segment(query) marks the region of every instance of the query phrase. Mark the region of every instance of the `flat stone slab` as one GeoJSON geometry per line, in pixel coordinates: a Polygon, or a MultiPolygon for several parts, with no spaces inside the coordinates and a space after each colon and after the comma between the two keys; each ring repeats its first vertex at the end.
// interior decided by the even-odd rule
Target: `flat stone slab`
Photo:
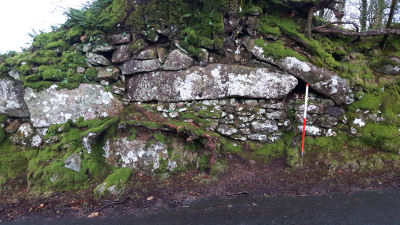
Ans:
{"type": "Polygon", "coordinates": [[[294,76],[287,74],[272,72],[265,68],[254,68],[237,65],[211,64],[205,67],[194,66],[186,70],[176,71],[160,71],[142,74],[138,74],[129,79],[128,88],[128,96],[131,101],[142,101],[140,102],[153,101],[169,102],[186,101],[208,99],[221,99],[233,97],[259,98],[268,99],[278,99],[282,98],[295,88],[298,82],[294,76]]]}
{"type": "Polygon", "coordinates": [[[87,120],[103,117],[110,117],[117,116],[123,109],[123,104],[109,92],[105,91],[103,87],[99,85],[89,84],[82,84],[77,89],[71,90],[63,89],[57,90],[57,85],[54,85],[47,89],[39,92],[37,92],[30,88],[25,89],[25,93],[24,98],[31,113],[31,121],[34,127],[47,127],[53,124],[61,124],[70,119],[76,121],[80,116],[87,120]]]}
{"type": "Polygon", "coordinates": [[[0,114],[5,114],[12,117],[29,117],[30,115],[28,108],[24,100],[24,90],[22,86],[22,83],[8,78],[0,78],[0,114]]]}
{"type": "Polygon", "coordinates": [[[337,105],[350,104],[354,101],[351,95],[351,90],[349,85],[346,80],[342,78],[333,72],[329,70],[322,68],[316,66],[312,64],[307,62],[303,62],[294,57],[287,57],[277,60],[276,60],[269,56],[265,56],[262,48],[255,45],[254,40],[247,36],[244,41],[244,45],[248,51],[252,53],[256,58],[260,60],[274,65],[287,72],[304,81],[310,85],[312,89],[332,99],[337,105]]]}

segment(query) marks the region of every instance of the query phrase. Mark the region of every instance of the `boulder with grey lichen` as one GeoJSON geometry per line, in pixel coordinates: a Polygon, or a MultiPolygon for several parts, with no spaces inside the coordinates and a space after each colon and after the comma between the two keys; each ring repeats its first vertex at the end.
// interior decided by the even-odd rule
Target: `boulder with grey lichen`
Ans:
{"type": "Polygon", "coordinates": [[[278,99],[283,97],[296,87],[297,83],[297,79],[289,74],[271,72],[265,68],[254,68],[236,65],[215,64],[211,64],[205,67],[194,66],[186,70],[176,71],[160,71],[149,73],[138,74],[129,79],[128,88],[128,96],[133,101],[152,101],[154,100],[166,102],[186,101],[206,99],[219,99],[231,97],[263,98],[268,99],[278,99]]]}
{"type": "Polygon", "coordinates": [[[0,78],[0,114],[5,114],[12,117],[29,117],[30,113],[26,103],[24,101],[24,90],[21,83],[17,81],[11,79],[5,78],[0,78]]]}
{"type": "Polygon", "coordinates": [[[246,37],[243,43],[248,51],[250,52],[258,59],[274,65],[300,79],[304,81],[310,85],[312,89],[334,100],[336,104],[340,105],[345,104],[351,104],[354,100],[351,95],[351,90],[349,85],[347,81],[331,71],[316,66],[312,64],[307,62],[303,62],[294,57],[287,57],[277,60],[270,56],[265,56],[262,47],[256,46],[254,42],[256,40],[249,38],[251,37],[246,37]]]}
{"type": "Polygon", "coordinates": [[[111,165],[119,167],[129,167],[140,170],[146,172],[151,172],[160,167],[159,163],[161,159],[167,159],[168,156],[167,147],[166,145],[158,141],[147,146],[147,142],[145,141],[134,139],[136,140],[130,140],[125,137],[107,140],[103,148],[105,152],[106,161],[111,165]]]}
{"type": "Polygon", "coordinates": [[[104,117],[114,117],[120,114],[123,109],[122,103],[109,92],[104,90],[103,86],[91,84],[81,84],[77,89],[69,90],[65,89],[57,90],[57,85],[54,85],[47,89],[40,91],[35,91],[30,88],[26,88],[24,98],[31,113],[30,119],[34,127],[47,127],[53,124],[61,124],[70,119],[74,121],[81,117],[82,117],[86,120],[104,117]]]}

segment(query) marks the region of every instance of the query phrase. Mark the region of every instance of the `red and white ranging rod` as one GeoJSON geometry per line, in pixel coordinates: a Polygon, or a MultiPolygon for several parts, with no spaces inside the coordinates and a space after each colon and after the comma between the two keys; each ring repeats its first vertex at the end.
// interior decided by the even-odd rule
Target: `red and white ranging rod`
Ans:
{"type": "Polygon", "coordinates": [[[305,132],[306,120],[307,110],[308,94],[309,84],[306,84],[305,102],[304,109],[303,123],[302,136],[302,141],[301,154],[303,157],[304,153],[304,146],[305,132]]]}

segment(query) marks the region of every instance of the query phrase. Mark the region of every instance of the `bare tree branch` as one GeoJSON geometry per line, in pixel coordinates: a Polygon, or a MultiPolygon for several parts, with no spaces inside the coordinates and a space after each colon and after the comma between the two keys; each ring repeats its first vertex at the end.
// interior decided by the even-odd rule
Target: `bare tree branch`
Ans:
{"type": "Polygon", "coordinates": [[[359,30],[359,28],[357,24],[352,22],[347,22],[337,21],[335,22],[330,22],[323,25],[317,27],[313,29],[313,31],[321,29],[334,24],[351,24],[356,28],[356,32],[360,31],[359,30]]]}
{"type": "Polygon", "coordinates": [[[400,29],[394,29],[376,30],[372,30],[360,32],[351,31],[347,30],[343,30],[336,28],[320,28],[322,29],[314,30],[314,32],[330,34],[340,34],[346,36],[353,36],[357,37],[366,36],[370,36],[389,35],[400,35],[400,29]]]}

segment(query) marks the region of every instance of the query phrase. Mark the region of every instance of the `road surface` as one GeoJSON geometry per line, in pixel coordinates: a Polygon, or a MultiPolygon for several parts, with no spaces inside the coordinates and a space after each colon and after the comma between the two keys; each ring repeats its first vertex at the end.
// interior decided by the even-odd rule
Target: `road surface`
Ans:
{"type": "Polygon", "coordinates": [[[135,215],[117,218],[71,219],[64,218],[62,219],[30,218],[7,224],[54,225],[72,224],[75,225],[107,225],[111,224],[122,225],[162,224],[169,225],[175,224],[179,225],[200,224],[224,224],[228,225],[236,224],[240,225],[255,224],[276,224],[283,225],[287,224],[304,225],[320,224],[327,225],[351,224],[368,225],[377,224],[381,225],[386,224],[391,225],[400,224],[400,189],[387,189],[379,191],[361,191],[349,194],[338,194],[322,196],[271,197],[263,196],[241,196],[228,199],[224,198],[218,199],[205,200],[192,203],[186,206],[163,210],[151,215],[135,215]]]}

